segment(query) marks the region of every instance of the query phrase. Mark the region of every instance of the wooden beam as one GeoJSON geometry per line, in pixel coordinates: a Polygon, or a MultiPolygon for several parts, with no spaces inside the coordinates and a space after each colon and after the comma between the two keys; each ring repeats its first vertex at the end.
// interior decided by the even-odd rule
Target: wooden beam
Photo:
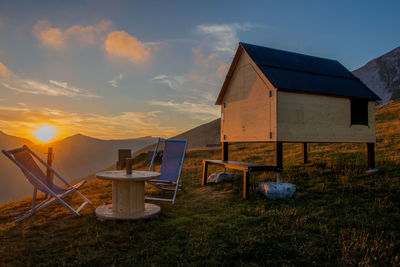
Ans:
{"type": "Polygon", "coordinates": [[[304,164],[308,163],[308,144],[309,143],[305,142],[303,144],[303,162],[304,164]]]}
{"type": "Polygon", "coordinates": [[[207,183],[207,176],[208,166],[208,162],[205,160],[203,160],[203,171],[202,182],[202,186],[205,186],[207,183]]]}
{"type": "MultiPolygon", "coordinates": [[[[51,168],[54,157],[53,150],[53,148],[52,147],[48,147],[47,158],[47,163],[51,168]]],[[[49,169],[47,169],[46,172],[47,179],[52,183],[53,181],[53,172],[49,169]]],[[[45,194],[46,199],[48,196],[48,194],[45,194]]],[[[35,189],[34,194],[36,194],[36,186],[35,189]]]]}
{"type": "Polygon", "coordinates": [[[282,144],[284,144],[280,141],[276,141],[278,142],[274,142],[275,149],[274,162],[275,166],[278,168],[283,169],[283,148],[282,144]]]}
{"type": "Polygon", "coordinates": [[[248,171],[244,171],[243,174],[243,199],[246,200],[249,198],[249,173],[248,171]]]}
{"type": "Polygon", "coordinates": [[[375,169],[375,143],[367,143],[367,165],[368,169],[375,169]]]}
{"type": "MultiPolygon", "coordinates": [[[[48,147],[47,159],[47,163],[50,167],[52,166],[53,158],[53,149],[52,147],[48,147]]],[[[54,181],[53,180],[53,176],[52,173],[50,169],[47,169],[47,177],[50,182],[54,181]]]]}
{"type": "Polygon", "coordinates": [[[228,153],[228,142],[222,142],[222,159],[223,161],[227,161],[229,160],[228,153]]]}

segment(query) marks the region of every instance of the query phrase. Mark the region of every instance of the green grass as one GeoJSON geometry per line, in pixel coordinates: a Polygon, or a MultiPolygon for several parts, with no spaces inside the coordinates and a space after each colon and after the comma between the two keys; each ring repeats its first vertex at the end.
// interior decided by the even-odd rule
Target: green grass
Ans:
{"type": "MultiPolygon", "coordinates": [[[[399,111],[398,105],[378,111],[378,136],[383,138],[377,145],[376,165],[381,169],[376,175],[365,175],[366,161],[365,145],[340,144],[312,144],[309,156],[311,163],[301,164],[301,146],[297,144],[284,144],[285,171],[282,176],[283,181],[297,184],[297,192],[292,199],[268,201],[256,189],[259,181],[276,179],[273,173],[251,175],[250,201],[243,201],[241,173],[235,182],[201,187],[201,160],[207,158],[220,158],[219,150],[192,150],[187,153],[184,166],[183,179],[186,192],[179,192],[175,205],[157,202],[163,208],[160,217],[155,220],[139,221],[99,222],[93,213],[96,206],[111,202],[111,183],[94,179],[82,188],[82,192],[92,200],[94,205],[83,210],[81,217],[75,217],[59,204],[55,204],[17,225],[11,223],[16,213],[25,210],[29,207],[30,198],[0,206],[0,266],[31,265],[106,265],[143,265],[148,266],[175,265],[279,265],[400,265],[400,139],[384,139],[400,132],[400,124],[391,120],[397,116],[385,114],[399,111]],[[392,126],[386,131],[382,130],[389,122],[392,126]]],[[[272,163],[272,145],[260,144],[236,144],[231,147],[231,160],[272,163]]],[[[136,158],[136,169],[144,169],[147,163],[144,155],[136,158]]],[[[154,195],[166,194],[150,188],[148,192],[154,195]]],[[[75,196],[68,199],[77,205],[79,200],[75,196]]],[[[210,173],[220,169],[210,166],[210,173]]]]}

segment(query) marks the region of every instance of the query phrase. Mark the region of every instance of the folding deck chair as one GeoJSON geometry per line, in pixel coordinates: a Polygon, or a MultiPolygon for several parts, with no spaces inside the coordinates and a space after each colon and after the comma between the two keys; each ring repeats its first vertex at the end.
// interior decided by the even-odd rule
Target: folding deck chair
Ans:
{"type": "Polygon", "coordinates": [[[85,196],[77,190],[87,181],[83,181],[73,186],[63,178],[50,166],[25,145],[22,147],[18,148],[6,151],[7,150],[1,150],[5,155],[20,168],[30,183],[34,186],[32,202],[32,206],[31,209],[16,219],[13,223],[21,221],[38,211],[58,200],[62,204],[74,214],[80,216],[79,212],[87,203],[91,203],[85,196]],[[85,200],[76,211],[62,199],[73,192],[76,192],[85,200]],[[49,180],[37,164],[34,158],[36,158],[38,162],[42,163],[49,171],[60,179],[64,184],[68,186],[66,189],[59,187],[49,180]],[[39,204],[36,205],[36,197],[38,189],[49,196],[39,204]]]}
{"type": "Polygon", "coordinates": [[[160,171],[161,175],[159,178],[147,181],[148,183],[157,187],[164,190],[174,191],[173,198],[167,198],[147,197],[144,199],[151,200],[155,200],[170,201],[174,204],[176,196],[178,190],[183,190],[182,182],[180,178],[187,145],[187,140],[171,139],[161,139],[159,138],[156,145],[151,162],[149,169],[150,172],[155,166],[154,162],[156,157],[160,142],[164,142],[164,146],[162,162],[160,171]]]}

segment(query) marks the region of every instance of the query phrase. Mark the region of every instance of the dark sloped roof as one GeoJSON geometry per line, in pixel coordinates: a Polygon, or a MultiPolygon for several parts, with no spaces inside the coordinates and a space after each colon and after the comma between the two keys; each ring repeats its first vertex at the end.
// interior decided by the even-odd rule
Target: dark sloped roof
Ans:
{"type": "Polygon", "coordinates": [[[239,43],[257,65],[264,74],[277,89],[310,93],[331,95],[372,100],[379,100],[380,98],[342,65],[338,61],[316,57],[290,52],[264,47],[243,43],[239,43]]]}

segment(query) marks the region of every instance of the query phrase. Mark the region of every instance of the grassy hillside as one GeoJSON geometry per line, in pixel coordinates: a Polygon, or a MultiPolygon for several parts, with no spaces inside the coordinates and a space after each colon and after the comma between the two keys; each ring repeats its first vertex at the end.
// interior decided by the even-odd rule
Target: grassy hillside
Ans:
{"type": "MultiPolygon", "coordinates": [[[[99,222],[93,213],[96,206],[111,202],[111,183],[94,179],[81,189],[94,203],[93,207],[85,208],[82,212],[82,217],[75,217],[57,203],[20,224],[15,225],[10,222],[17,214],[29,207],[30,198],[0,206],[0,265],[177,265],[332,265],[400,265],[400,103],[377,110],[377,134],[379,138],[376,149],[376,165],[381,169],[376,175],[366,175],[366,145],[338,144],[312,144],[309,156],[311,162],[305,165],[301,164],[301,147],[297,144],[284,144],[284,157],[285,169],[282,180],[297,184],[297,193],[293,199],[271,201],[263,198],[256,189],[258,182],[264,180],[274,180],[274,174],[251,175],[250,201],[243,201],[241,177],[235,182],[201,187],[201,160],[207,158],[220,158],[219,150],[193,149],[187,153],[184,166],[183,179],[186,192],[179,192],[175,206],[161,202],[162,212],[158,220],[131,222],[99,222]]],[[[232,144],[231,160],[264,163],[272,163],[273,150],[271,144],[232,144]]],[[[148,162],[143,154],[136,158],[135,168],[142,169],[148,162]]],[[[148,188],[148,193],[162,195],[167,193],[148,188]]],[[[77,205],[77,197],[69,200],[77,205]]]]}
{"type": "Polygon", "coordinates": [[[188,139],[188,148],[192,148],[205,147],[208,145],[212,145],[220,143],[220,130],[221,122],[219,118],[215,120],[210,122],[199,126],[192,129],[176,136],[172,138],[179,139],[188,139]]]}

